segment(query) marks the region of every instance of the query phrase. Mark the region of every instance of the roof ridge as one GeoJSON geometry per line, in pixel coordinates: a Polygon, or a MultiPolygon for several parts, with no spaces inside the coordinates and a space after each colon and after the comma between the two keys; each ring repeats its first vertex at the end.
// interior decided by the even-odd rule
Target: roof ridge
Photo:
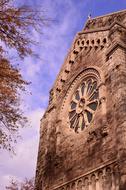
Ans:
{"type": "Polygon", "coordinates": [[[126,12],[126,9],[118,11],[111,13],[110,13],[103,15],[92,18],[89,20],[93,20],[99,18],[111,16],[111,15],[121,13],[126,12]]]}

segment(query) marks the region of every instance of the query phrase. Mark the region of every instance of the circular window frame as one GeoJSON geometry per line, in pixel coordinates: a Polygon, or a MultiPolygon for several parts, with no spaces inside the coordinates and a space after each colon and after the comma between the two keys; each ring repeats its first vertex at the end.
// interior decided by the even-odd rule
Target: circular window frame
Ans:
{"type": "Polygon", "coordinates": [[[85,129],[85,128],[89,126],[93,119],[96,111],[98,107],[99,103],[99,96],[98,83],[97,79],[91,76],[87,76],[89,77],[86,77],[81,81],[79,85],[74,92],[71,98],[70,104],[69,105],[69,109],[68,113],[69,121],[70,128],[73,128],[75,132],[81,131],[85,129]]]}
{"type": "MultiPolygon", "coordinates": [[[[97,83],[97,87],[98,91],[100,87],[104,82],[103,77],[101,77],[101,72],[100,74],[99,69],[93,68],[87,68],[82,71],[74,78],[70,84],[64,97],[64,99],[62,103],[61,110],[59,116],[63,123],[63,125],[68,126],[69,126],[69,130],[70,129],[73,127],[70,128],[69,115],[68,117],[69,113],[69,106],[72,99],[72,97],[75,92],[79,86],[85,78],[89,78],[92,77],[96,79],[97,83]]],[[[88,126],[93,122],[96,111],[98,109],[96,109],[92,119],[89,125],[88,126]]],[[[97,108],[99,107],[99,101],[98,104],[97,108]]],[[[79,132],[78,130],[74,130],[74,131],[79,132]]],[[[99,100],[100,98],[100,93],[99,95],[99,100]]]]}

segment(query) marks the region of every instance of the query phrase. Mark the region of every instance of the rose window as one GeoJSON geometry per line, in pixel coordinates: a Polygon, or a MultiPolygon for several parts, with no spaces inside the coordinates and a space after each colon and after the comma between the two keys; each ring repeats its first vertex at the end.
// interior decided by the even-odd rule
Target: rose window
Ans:
{"type": "Polygon", "coordinates": [[[98,99],[99,95],[97,83],[96,79],[92,77],[93,78],[88,78],[83,81],[77,89],[75,93],[72,97],[72,99],[70,105],[69,115],[70,127],[73,128],[74,128],[75,132],[78,132],[79,129],[82,130],[87,127],[91,122],[93,118],[93,117],[98,105],[98,99]]]}

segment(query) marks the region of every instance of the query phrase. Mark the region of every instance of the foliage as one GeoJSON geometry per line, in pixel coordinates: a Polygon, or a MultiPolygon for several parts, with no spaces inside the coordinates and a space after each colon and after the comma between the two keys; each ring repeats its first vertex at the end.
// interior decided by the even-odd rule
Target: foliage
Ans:
{"type": "MultiPolygon", "coordinates": [[[[42,31],[42,27],[46,25],[48,23],[49,19],[46,18],[44,14],[44,11],[39,11],[27,6],[24,6],[16,8],[14,7],[10,4],[11,0],[0,0],[0,39],[5,43],[7,47],[16,49],[19,54],[19,55],[22,59],[25,56],[34,54],[33,53],[33,52],[30,45],[33,43],[35,43],[35,41],[31,39],[32,30],[37,30],[35,31],[40,32],[42,31]]],[[[0,47],[1,51],[3,51],[3,47],[0,47]]]]}
{"type": "Polygon", "coordinates": [[[16,142],[16,140],[17,134],[15,137],[15,135],[18,130],[20,126],[24,126],[27,120],[23,115],[19,107],[20,98],[19,94],[19,90],[25,91],[25,89],[24,85],[28,84],[27,82],[23,80],[21,75],[18,70],[19,69],[14,68],[7,59],[1,58],[0,61],[0,148],[4,147],[2,148],[9,150],[11,150],[12,149],[11,144],[12,142],[16,142]]]}
{"type": "Polygon", "coordinates": [[[12,146],[14,141],[15,143],[17,138],[18,132],[20,127],[26,126],[27,120],[23,115],[22,111],[20,109],[20,92],[25,91],[25,87],[28,83],[25,81],[20,73],[19,69],[13,66],[12,61],[7,54],[7,49],[11,49],[11,48],[16,50],[20,58],[24,58],[25,56],[34,54],[31,48],[35,41],[31,40],[31,35],[34,30],[38,32],[45,26],[48,20],[44,15],[44,12],[37,11],[32,8],[27,6],[19,7],[14,7],[12,0],[0,0],[0,38],[1,42],[0,51],[0,147],[11,151],[13,150],[12,146]]]}
{"type": "Polygon", "coordinates": [[[27,178],[23,181],[25,182],[19,182],[15,180],[12,179],[9,186],[6,187],[6,189],[11,190],[34,190],[34,178],[30,179],[27,179],[27,178]]]}

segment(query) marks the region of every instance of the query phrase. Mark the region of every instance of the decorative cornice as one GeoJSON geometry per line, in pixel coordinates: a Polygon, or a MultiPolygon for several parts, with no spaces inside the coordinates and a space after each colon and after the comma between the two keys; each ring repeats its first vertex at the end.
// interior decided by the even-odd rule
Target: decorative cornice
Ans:
{"type": "Polygon", "coordinates": [[[105,15],[91,19],[88,19],[88,20],[84,28],[84,30],[96,29],[100,28],[104,28],[109,26],[115,21],[119,21],[117,22],[123,23],[124,20],[126,15],[126,10],[121,11],[117,12],[111,14],[105,15]]]}
{"type": "Polygon", "coordinates": [[[118,11],[117,11],[103,15],[95,17],[96,18],[91,18],[93,19],[97,19],[105,17],[108,17],[113,15],[118,14],[125,12],[126,12],[126,9],[118,11]]]}
{"type": "Polygon", "coordinates": [[[86,34],[87,33],[91,33],[98,32],[107,31],[114,27],[116,25],[117,25],[121,27],[126,30],[126,26],[125,26],[117,21],[114,21],[110,26],[93,29],[90,29],[82,31],[83,32],[78,32],[78,35],[86,34]]]}

